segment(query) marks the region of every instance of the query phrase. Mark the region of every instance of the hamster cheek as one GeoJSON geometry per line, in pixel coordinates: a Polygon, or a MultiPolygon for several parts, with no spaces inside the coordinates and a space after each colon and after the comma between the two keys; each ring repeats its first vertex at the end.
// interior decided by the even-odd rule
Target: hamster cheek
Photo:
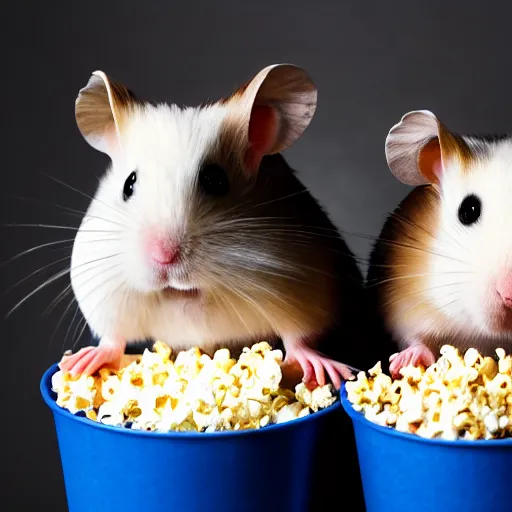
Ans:
{"type": "Polygon", "coordinates": [[[141,242],[139,244],[136,236],[132,235],[127,238],[125,245],[125,266],[123,270],[125,278],[130,287],[138,291],[148,293],[154,291],[159,288],[158,283],[158,277],[149,263],[147,258],[143,250],[141,242]]]}

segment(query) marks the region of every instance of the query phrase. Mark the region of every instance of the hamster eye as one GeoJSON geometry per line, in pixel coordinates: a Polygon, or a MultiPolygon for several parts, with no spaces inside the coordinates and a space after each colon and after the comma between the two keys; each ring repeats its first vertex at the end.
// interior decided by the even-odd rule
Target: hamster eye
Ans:
{"type": "Polygon", "coordinates": [[[134,170],[128,177],[125,182],[124,184],[123,191],[123,197],[124,201],[126,201],[133,195],[134,189],[134,185],[136,181],[136,173],[134,170]]]}
{"type": "Polygon", "coordinates": [[[481,215],[481,209],[482,207],[481,200],[476,196],[472,194],[466,197],[462,202],[459,208],[458,215],[460,221],[463,225],[468,226],[473,224],[478,221],[481,215]]]}
{"type": "Polygon", "coordinates": [[[214,196],[223,196],[229,193],[230,189],[230,184],[226,173],[223,168],[216,164],[210,164],[203,167],[199,173],[199,185],[203,193],[214,196]]]}

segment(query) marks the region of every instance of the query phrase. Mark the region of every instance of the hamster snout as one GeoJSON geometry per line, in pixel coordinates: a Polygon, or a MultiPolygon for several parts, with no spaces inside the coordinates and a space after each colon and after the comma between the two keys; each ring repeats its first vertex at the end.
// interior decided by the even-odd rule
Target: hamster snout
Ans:
{"type": "Polygon", "coordinates": [[[170,288],[177,290],[185,291],[197,288],[191,281],[188,270],[186,244],[183,236],[178,235],[176,231],[166,231],[150,229],[141,236],[142,257],[139,260],[139,264],[146,267],[143,277],[142,289],[151,292],[156,292],[170,288]]]}
{"type": "Polygon", "coordinates": [[[495,280],[490,280],[485,294],[481,298],[481,306],[483,318],[490,332],[497,336],[507,336],[511,337],[512,329],[512,270],[505,269],[500,272],[495,280]]]}
{"type": "Polygon", "coordinates": [[[504,305],[512,311],[512,267],[510,270],[503,272],[499,279],[497,283],[497,291],[504,305]]]}
{"type": "Polygon", "coordinates": [[[147,248],[148,254],[152,261],[158,265],[172,265],[178,261],[180,254],[180,246],[178,242],[170,238],[163,237],[156,235],[148,235],[147,248]]]}

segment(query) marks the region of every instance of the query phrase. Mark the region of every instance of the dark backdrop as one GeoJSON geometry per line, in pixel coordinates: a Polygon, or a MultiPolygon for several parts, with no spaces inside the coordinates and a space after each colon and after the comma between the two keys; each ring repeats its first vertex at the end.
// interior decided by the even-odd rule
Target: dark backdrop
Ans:
{"type": "MultiPolygon", "coordinates": [[[[410,2],[304,1],[135,2],[135,0],[100,2],[48,2],[4,2],[2,9],[1,119],[2,123],[2,223],[39,222],[77,226],[80,218],[36,201],[60,204],[83,211],[88,204],[87,198],[43,176],[49,174],[88,194],[92,194],[108,159],[90,148],[80,136],[74,121],[74,99],[94,69],[102,69],[148,99],[194,104],[226,94],[270,63],[291,62],[307,68],[319,88],[318,110],[307,132],[285,155],[342,230],[375,237],[386,215],[409,190],[392,178],[384,159],[384,140],[390,127],[408,110],[431,109],[452,129],[462,131],[510,131],[512,82],[510,23],[510,2],[410,2]]],[[[51,415],[41,401],[38,386],[43,371],[60,357],[64,339],[70,348],[79,316],[68,333],[73,308],[52,336],[68,302],[46,314],[42,314],[69,281],[63,279],[30,298],[2,324],[3,351],[7,353],[0,393],[8,398],[1,408],[6,456],[2,458],[7,511],[19,511],[27,505],[59,511],[66,509],[59,457],[51,415]]],[[[1,228],[1,262],[30,246],[71,237],[74,231],[44,229],[1,228]]],[[[0,268],[4,291],[37,269],[67,256],[70,248],[36,251],[0,268]]],[[[1,295],[1,318],[24,296],[66,264],[61,261],[1,295]]],[[[347,235],[348,243],[362,261],[369,256],[370,241],[362,236],[347,235]]]]}

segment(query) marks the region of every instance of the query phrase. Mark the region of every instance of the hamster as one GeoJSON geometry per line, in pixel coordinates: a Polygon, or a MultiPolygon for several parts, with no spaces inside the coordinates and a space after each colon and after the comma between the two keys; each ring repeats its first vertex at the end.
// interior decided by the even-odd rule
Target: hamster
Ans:
{"type": "Polygon", "coordinates": [[[393,175],[403,183],[415,187],[388,218],[372,251],[367,278],[367,286],[372,292],[378,313],[392,342],[399,350],[389,358],[389,370],[395,377],[403,366],[410,364],[430,366],[437,359],[442,344],[450,344],[462,351],[472,346],[485,355],[494,356],[497,347],[512,351],[512,135],[472,136],[453,133],[429,110],[408,112],[389,132],[385,144],[387,163],[393,175]]]}
{"type": "Polygon", "coordinates": [[[133,92],[101,71],[94,72],[76,99],[76,120],[80,133],[92,147],[110,157],[110,163],[76,235],[71,256],[71,285],[82,313],[99,344],[82,348],[61,364],[61,368],[74,374],[91,374],[104,366],[117,367],[128,342],[151,339],[165,341],[176,351],[198,346],[208,354],[220,346],[239,348],[261,340],[282,344],[285,354],[283,368],[296,369],[309,386],[326,384],[327,375],[336,388],[353,374],[338,358],[319,351],[332,332],[352,333],[333,338],[336,353],[346,354],[358,327],[355,320],[363,294],[363,276],[353,255],[328,216],[279,153],[291,146],[308,127],[317,107],[317,88],[305,70],[290,64],[275,64],[262,69],[255,77],[228,97],[196,107],[181,108],[173,104],[154,104],[138,99],[133,92]]]}

